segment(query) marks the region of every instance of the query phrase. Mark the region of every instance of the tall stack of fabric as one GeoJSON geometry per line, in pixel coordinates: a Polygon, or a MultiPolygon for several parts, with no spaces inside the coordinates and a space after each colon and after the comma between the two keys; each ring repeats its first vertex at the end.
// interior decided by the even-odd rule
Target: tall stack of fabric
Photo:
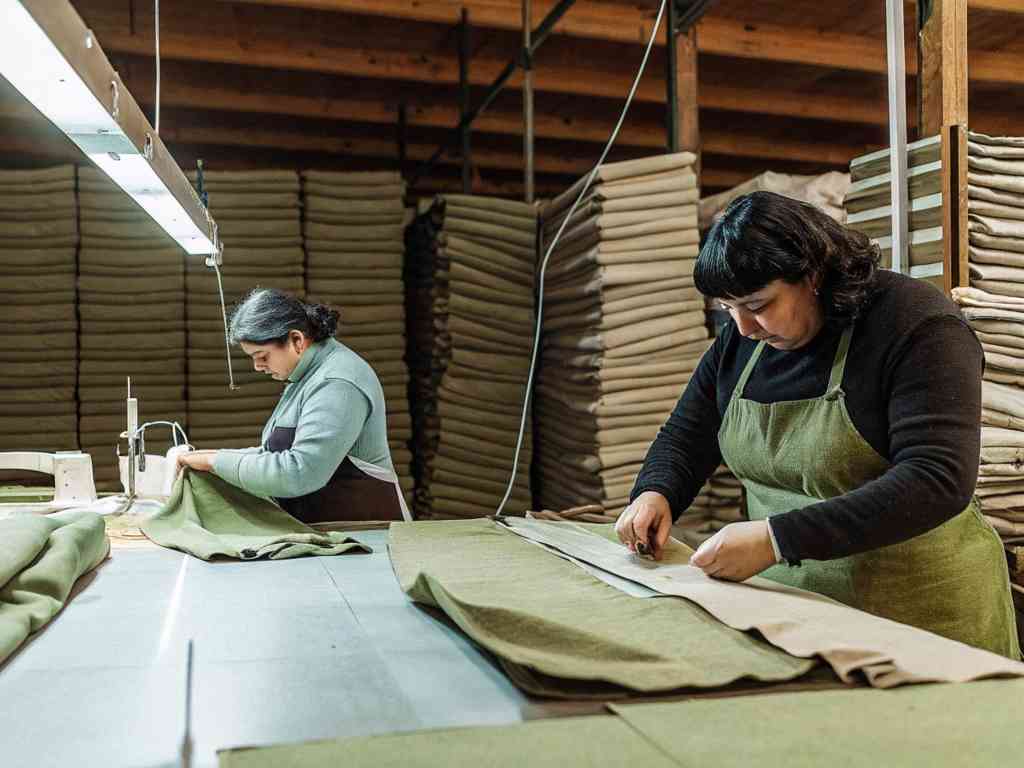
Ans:
{"type": "MultiPolygon", "coordinates": [[[[79,262],[80,363],[78,381],[81,447],[91,453],[98,490],[120,490],[115,452],[119,434],[126,429],[126,378],[131,376],[132,396],[138,398],[140,423],[158,420],[186,422],[185,358],[184,251],[127,195],[96,168],[81,167],[78,174],[81,243],[79,262]]],[[[171,431],[165,427],[146,432],[146,453],[163,453],[171,444],[171,431]]]]}
{"type": "MultiPolygon", "coordinates": [[[[604,165],[558,243],[548,265],[544,293],[542,360],[536,394],[536,475],[540,483],[539,501],[542,508],[558,509],[593,503],[613,514],[622,510],[650,443],[667,418],[709,343],[703,299],[694,287],[692,273],[698,250],[697,208],[698,190],[690,152],[604,165]]],[[[582,180],[542,209],[543,241],[550,242],[582,188],[582,180]]]]}
{"type": "Polygon", "coordinates": [[[405,231],[406,254],[404,268],[407,328],[407,358],[410,376],[410,406],[413,430],[412,447],[412,470],[415,482],[415,493],[412,507],[417,518],[430,517],[433,501],[429,489],[440,433],[437,394],[450,357],[450,338],[447,332],[448,269],[447,257],[441,243],[444,220],[444,198],[421,202],[419,213],[405,231]]]}
{"type": "Polygon", "coordinates": [[[78,236],[74,166],[61,166],[47,169],[0,172],[0,322],[3,326],[4,342],[0,347],[0,365],[5,373],[0,381],[0,451],[20,450],[69,451],[78,447],[78,416],[75,392],[77,366],[76,259],[78,236]]]}
{"type": "MultiPolygon", "coordinates": [[[[438,295],[438,329],[443,328],[437,356],[444,359],[444,343],[450,344],[448,359],[437,393],[438,442],[429,487],[434,517],[475,517],[494,513],[504,496],[512,474],[530,363],[534,326],[534,273],[536,260],[537,214],[533,205],[485,197],[447,194],[443,199],[444,224],[440,239],[439,263],[447,266],[447,298],[438,295]]],[[[517,471],[505,511],[522,515],[532,504],[530,473],[532,452],[530,420],[528,416],[517,471]]]]}
{"type": "MultiPolygon", "coordinates": [[[[255,287],[275,288],[301,296],[305,288],[298,173],[282,169],[238,172],[205,172],[202,186],[208,197],[208,206],[217,223],[224,246],[224,263],[221,269],[225,301],[230,314],[231,307],[255,287]]],[[[239,390],[229,390],[224,324],[216,272],[205,264],[205,256],[188,257],[186,284],[188,328],[188,429],[191,442],[201,448],[240,448],[260,445],[262,429],[278,400],[283,384],[253,370],[251,361],[237,345],[231,349],[234,378],[239,390]]],[[[196,174],[189,177],[196,184],[196,174]]]]}
{"type": "MultiPolygon", "coordinates": [[[[909,265],[904,265],[903,271],[943,289],[942,265],[943,261],[941,136],[934,136],[909,144],[907,148],[908,164],[907,183],[910,197],[908,213],[910,241],[908,251],[909,265]]],[[[881,248],[883,267],[892,267],[891,193],[890,151],[886,149],[851,160],[850,170],[852,182],[844,202],[847,215],[846,226],[866,234],[881,248]]]]}
{"type": "Polygon", "coordinates": [[[303,171],[302,176],[305,209],[304,236],[308,256],[306,285],[309,299],[337,306],[341,314],[337,338],[369,362],[383,385],[387,412],[388,437],[393,465],[408,503],[412,498],[411,450],[412,426],[408,397],[409,375],[406,360],[405,290],[402,273],[403,263],[404,182],[398,172],[343,172],[303,171]]]}
{"type": "Polygon", "coordinates": [[[968,144],[968,209],[970,288],[955,288],[953,294],[983,345],[986,363],[982,385],[982,447],[977,490],[983,513],[1004,539],[1008,552],[1012,579],[1024,586],[1024,138],[994,137],[970,132],[968,144]]]}

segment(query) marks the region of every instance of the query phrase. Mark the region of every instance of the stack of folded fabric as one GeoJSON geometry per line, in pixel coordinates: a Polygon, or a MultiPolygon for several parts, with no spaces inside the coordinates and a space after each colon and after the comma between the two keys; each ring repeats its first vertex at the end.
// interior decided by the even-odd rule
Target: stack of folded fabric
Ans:
{"type": "MultiPolygon", "coordinates": [[[[908,145],[909,233],[908,264],[902,270],[914,277],[925,279],[943,290],[942,265],[943,261],[941,137],[933,136],[908,145]]],[[[852,183],[845,198],[846,226],[868,235],[882,250],[882,267],[891,267],[891,194],[890,151],[885,149],[852,160],[850,167],[852,183]]]]}
{"type": "Polygon", "coordinates": [[[419,519],[430,517],[432,504],[429,488],[440,435],[437,398],[439,387],[450,358],[450,338],[447,333],[448,269],[447,257],[441,244],[444,219],[444,199],[438,198],[431,201],[421,201],[419,213],[405,231],[405,257],[404,272],[408,336],[407,355],[410,378],[410,406],[413,430],[412,446],[412,470],[415,481],[414,514],[419,519]]]}
{"type": "Polygon", "coordinates": [[[0,365],[5,373],[0,381],[0,451],[23,450],[71,450],[78,447],[75,388],[77,365],[77,317],[75,307],[75,257],[78,240],[74,166],[62,166],[47,169],[0,172],[0,314],[5,340],[0,349],[0,365]]]}
{"type": "Polygon", "coordinates": [[[846,215],[843,203],[851,182],[850,174],[834,171],[819,175],[795,175],[767,171],[726,191],[701,199],[699,205],[699,226],[702,232],[707,231],[733,200],[743,195],[758,191],[774,192],[795,199],[811,203],[841,223],[845,221],[846,215]]]}
{"type": "Polygon", "coordinates": [[[303,171],[302,176],[305,212],[304,232],[307,255],[307,291],[310,300],[335,305],[341,314],[337,338],[369,362],[376,372],[384,389],[392,463],[408,502],[412,499],[411,449],[412,423],[409,411],[409,374],[405,359],[405,290],[402,273],[403,263],[404,182],[398,172],[343,172],[303,171]]]}
{"type": "MultiPolygon", "coordinates": [[[[254,288],[274,288],[302,296],[304,288],[304,255],[302,244],[298,173],[292,171],[264,170],[239,172],[205,172],[202,186],[208,197],[208,205],[224,245],[224,263],[221,270],[225,300],[228,310],[254,288]]],[[[231,349],[234,379],[239,389],[229,390],[224,323],[216,272],[205,264],[205,256],[188,257],[186,284],[188,328],[188,429],[191,442],[200,448],[240,448],[260,445],[263,427],[278,400],[283,384],[253,370],[251,361],[238,346],[231,349]]]]}
{"type": "MultiPolygon", "coordinates": [[[[437,295],[438,326],[445,329],[439,341],[438,358],[449,358],[437,392],[439,438],[429,486],[434,517],[469,517],[493,514],[504,497],[512,474],[530,363],[534,326],[534,275],[536,259],[536,209],[530,204],[485,197],[447,194],[443,199],[443,225],[439,247],[439,264],[447,266],[447,297],[437,295]]],[[[530,471],[532,453],[529,416],[506,512],[521,514],[531,506],[530,471]]]]}
{"type": "MultiPolygon", "coordinates": [[[[556,509],[594,503],[613,514],[622,510],[651,441],[670,413],[709,343],[702,298],[693,285],[692,270],[698,251],[697,208],[698,192],[692,153],[680,153],[602,166],[592,187],[563,232],[547,268],[543,312],[544,339],[536,401],[537,447],[536,475],[540,481],[539,502],[544,508],[556,509]]],[[[549,243],[582,189],[582,180],[542,209],[544,241],[549,243]]]]}
{"type": "Polygon", "coordinates": [[[1024,585],[1024,138],[993,137],[971,132],[968,137],[968,209],[970,288],[955,288],[954,295],[982,344],[986,361],[982,387],[982,448],[977,493],[984,513],[1006,542],[1013,579],[1024,585]]]}
{"type": "MultiPolygon", "coordinates": [[[[119,434],[126,429],[125,403],[127,378],[131,376],[132,396],[138,398],[140,422],[164,420],[186,423],[185,358],[184,251],[125,193],[113,184],[103,172],[91,167],[81,167],[78,178],[81,243],[79,259],[80,360],[78,382],[81,446],[92,454],[95,479],[99,490],[120,490],[115,454],[119,434]]],[[[146,432],[146,453],[163,453],[171,443],[171,431],[162,428],[146,432]]]]}

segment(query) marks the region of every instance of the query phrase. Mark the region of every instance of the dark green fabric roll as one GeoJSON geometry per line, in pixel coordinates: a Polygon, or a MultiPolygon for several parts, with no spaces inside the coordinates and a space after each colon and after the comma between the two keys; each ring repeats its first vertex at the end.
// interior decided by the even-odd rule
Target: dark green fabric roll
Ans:
{"type": "Polygon", "coordinates": [[[142,532],[158,545],[179,550],[207,561],[218,555],[243,560],[292,558],[307,555],[336,555],[348,552],[371,553],[371,548],[338,532],[318,532],[295,519],[270,500],[247,493],[212,474],[185,470],[177,478],[168,501],[159,513],[141,526],[142,532]]]}
{"type": "MultiPolygon", "coordinates": [[[[441,608],[469,637],[496,655],[514,683],[532,694],[559,697],[613,697],[635,692],[649,693],[724,686],[738,680],[782,681],[801,677],[817,662],[793,657],[751,635],[729,628],[689,601],[673,598],[637,599],[607,585],[575,565],[523,540],[489,519],[459,521],[396,523],[391,526],[390,545],[393,564],[403,590],[415,601],[441,608]]],[[[611,536],[611,525],[594,529],[611,536]]]]}
{"type": "Polygon", "coordinates": [[[103,519],[92,512],[64,512],[45,516],[27,515],[0,519],[0,664],[9,657],[31,634],[40,630],[61,610],[76,581],[99,564],[108,555],[109,547],[103,519]]]}

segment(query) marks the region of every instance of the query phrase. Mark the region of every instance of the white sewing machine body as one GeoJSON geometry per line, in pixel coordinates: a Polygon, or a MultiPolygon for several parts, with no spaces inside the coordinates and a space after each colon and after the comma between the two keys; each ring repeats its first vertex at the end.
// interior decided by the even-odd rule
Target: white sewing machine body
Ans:
{"type": "Polygon", "coordinates": [[[0,452],[0,470],[32,471],[53,476],[54,488],[54,496],[52,501],[36,505],[30,504],[4,505],[0,506],[39,507],[39,511],[47,511],[91,504],[97,500],[91,455],[80,451],[62,451],[54,453],[36,452],[27,451],[23,452],[0,452]]]}

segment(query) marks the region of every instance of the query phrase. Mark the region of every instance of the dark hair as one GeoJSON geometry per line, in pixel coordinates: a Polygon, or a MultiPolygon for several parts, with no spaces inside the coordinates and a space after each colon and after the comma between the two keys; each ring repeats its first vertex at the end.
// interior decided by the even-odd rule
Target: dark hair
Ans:
{"type": "Polygon", "coordinates": [[[315,342],[320,342],[335,335],[340,315],[337,310],[322,304],[308,304],[290,294],[274,289],[253,289],[233,310],[230,322],[230,336],[233,343],[265,344],[269,343],[284,344],[290,331],[298,330],[315,342]]]}
{"type": "Polygon", "coordinates": [[[756,292],[777,278],[794,284],[808,275],[819,276],[818,290],[827,322],[844,325],[856,319],[871,301],[881,251],[866,235],[844,227],[813,205],[770,192],[758,191],[740,197],[733,201],[709,231],[694,268],[694,284],[706,297],[737,298],[756,292]]]}

